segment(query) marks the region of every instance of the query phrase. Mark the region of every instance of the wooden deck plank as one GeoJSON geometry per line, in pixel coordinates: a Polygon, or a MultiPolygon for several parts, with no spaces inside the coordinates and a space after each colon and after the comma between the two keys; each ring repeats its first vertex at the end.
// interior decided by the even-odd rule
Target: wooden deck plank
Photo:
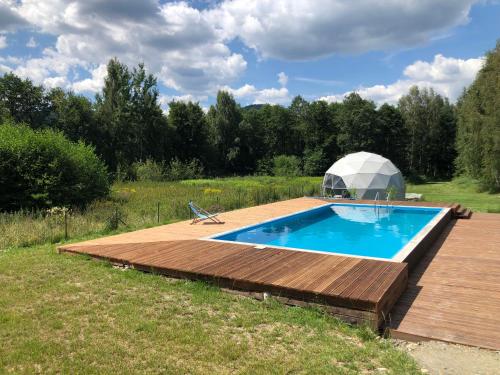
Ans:
{"type": "MultiPolygon", "coordinates": [[[[422,258],[409,275],[406,264],[343,256],[271,248],[259,249],[249,245],[205,241],[202,237],[325,204],[321,200],[302,198],[225,213],[227,225],[190,225],[188,221],[63,247],[68,250],[127,264],[146,270],[154,269],[172,276],[213,281],[221,286],[252,291],[268,291],[284,298],[330,304],[339,315],[359,321],[365,319],[378,322],[390,309],[408,282],[409,287],[390,314],[390,329],[394,335],[403,338],[433,339],[500,349],[500,262],[500,215],[475,213],[470,220],[457,220],[422,258]]],[[[445,205],[440,204],[404,202],[405,205],[439,207],[445,205]]]]}
{"type": "Polygon", "coordinates": [[[204,240],[202,237],[228,230],[326,204],[318,199],[303,198],[224,213],[222,218],[228,225],[191,225],[187,221],[61,247],[61,251],[81,253],[115,262],[129,265],[142,270],[160,272],[172,276],[213,281],[221,286],[254,291],[267,291],[291,299],[331,304],[331,311],[336,311],[340,316],[357,321],[367,319],[368,324],[376,324],[380,319],[377,303],[385,292],[395,302],[398,296],[390,293],[396,283],[401,283],[400,289],[406,287],[406,279],[393,277],[404,270],[398,263],[344,256],[271,248],[258,249],[253,246],[204,240]]]}
{"type": "Polygon", "coordinates": [[[500,349],[500,215],[474,213],[471,219],[454,221],[450,226],[448,234],[433,246],[410,275],[408,288],[398,301],[391,314],[392,321],[390,325],[391,334],[395,337],[414,340],[432,339],[482,347],[496,350],[500,349]]]}

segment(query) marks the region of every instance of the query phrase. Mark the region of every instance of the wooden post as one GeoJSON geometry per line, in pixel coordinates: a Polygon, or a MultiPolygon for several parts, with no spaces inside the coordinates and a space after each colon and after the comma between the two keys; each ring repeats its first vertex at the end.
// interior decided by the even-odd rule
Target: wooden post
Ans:
{"type": "Polygon", "coordinates": [[[65,208],[64,213],[64,237],[66,241],[68,238],[68,228],[67,215],[67,211],[65,208]]]}

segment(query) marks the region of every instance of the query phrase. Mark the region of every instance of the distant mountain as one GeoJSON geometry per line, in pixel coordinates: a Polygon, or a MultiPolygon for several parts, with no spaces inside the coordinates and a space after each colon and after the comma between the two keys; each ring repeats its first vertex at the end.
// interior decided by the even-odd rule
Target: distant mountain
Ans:
{"type": "Polygon", "coordinates": [[[258,110],[262,108],[265,104],[250,104],[252,105],[248,105],[244,107],[242,107],[242,110],[254,110],[252,109],[258,110]]]}

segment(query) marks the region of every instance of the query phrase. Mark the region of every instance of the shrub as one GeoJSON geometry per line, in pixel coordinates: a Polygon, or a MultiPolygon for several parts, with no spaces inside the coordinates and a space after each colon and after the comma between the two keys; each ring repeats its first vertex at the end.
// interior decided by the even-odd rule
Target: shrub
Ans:
{"type": "Polygon", "coordinates": [[[204,169],[202,163],[197,159],[193,159],[188,162],[183,162],[176,158],[173,158],[169,164],[166,175],[168,179],[173,181],[178,180],[194,179],[198,179],[203,178],[204,169]]]}
{"type": "Polygon", "coordinates": [[[262,159],[257,161],[256,171],[255,175],[260,176],[269,176],[273,174],[273,159],[265,158],[262,159]]]}
{"type": "Polygon", "coordinates": [[[9,211],[24,208],[28,209],[55,206],[82,206],[97,198],[105,196],[109,193],[109,182],[106,168],[102,161],[96,156],[92,147],[80,142],[74,143],[65,138],[63,134],[50,130],[35,131],[23,125],[0,124],[0,191],[0,209],[9,211]]]}
{"type": "Polygon", "coordinates": [[[304,175],[309,176],[319,176],[324,174],[329,167],[328,162],[322,150],[309,150],[304,153],[303,163],[304,161],[303,171],[304,175]]]}
{"type": "Polygon", "coordinates": [[[273,158],[273,174],[276,176],[285,176],[289,177],[296,176],[301,176],[300,160],[297,156],[280,155],[273,158]]]}
{"type": "Polygon", "coordinates": [[[138,181],[161,181],[165,179],[164,166],[160,163],[158,163],[149,159],[144,162],[137,162],[133,164],[132,168],[134,172],[135,176],[138,181]]]}

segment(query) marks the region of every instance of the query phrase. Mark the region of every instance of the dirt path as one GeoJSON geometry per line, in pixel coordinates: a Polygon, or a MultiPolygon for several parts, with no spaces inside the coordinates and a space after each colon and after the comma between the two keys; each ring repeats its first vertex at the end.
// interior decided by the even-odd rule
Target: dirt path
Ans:
{"type": "Polygon", "coordinates": [[[429,374],[458,375],[471,375],[475,374],[480,375],[491,375],[500,374],[500,352],[480,349],[479,348],[450,344],[442,342],[433,341],[418,343],[411,343],[400,341],[396,341],[397,345],[403,347],[422,367],[425,373],[427,370],[429,374]]]}

